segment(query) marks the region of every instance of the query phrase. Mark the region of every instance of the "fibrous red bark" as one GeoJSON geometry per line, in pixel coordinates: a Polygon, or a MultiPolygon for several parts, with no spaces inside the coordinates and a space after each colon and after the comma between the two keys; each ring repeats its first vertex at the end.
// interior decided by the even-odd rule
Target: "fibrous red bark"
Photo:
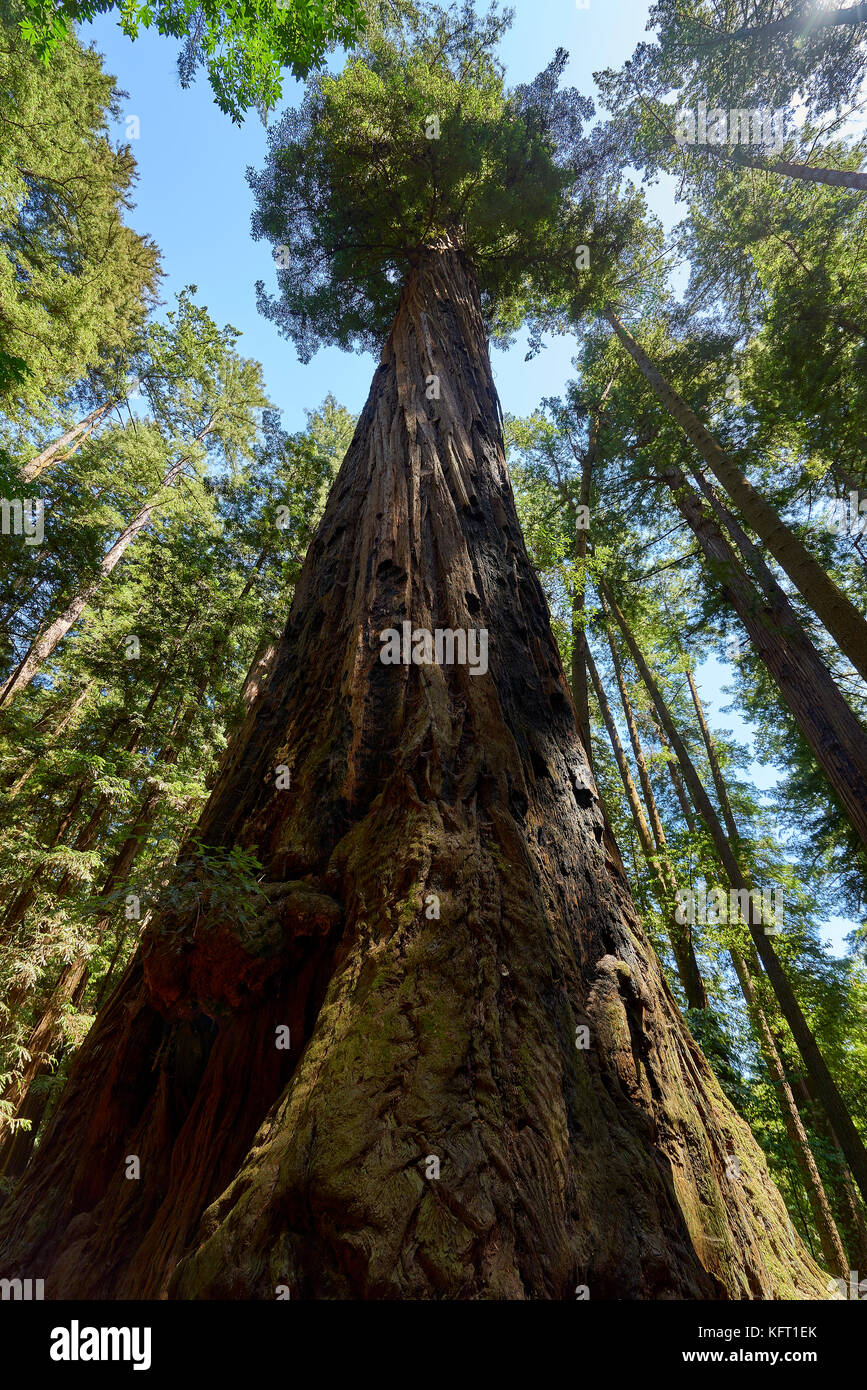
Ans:
{"type": "Polygon", "coordinates": [[[40,1150],[2,1226],[2,1273],[38,1267],[51,1297],[273,1298],[280,1285],[299,1298],[574,1298],[580,1285],[594,1298],[823,1297],[825,1280],[795,1236],[750,1131],[731,1109],[680,1017],[640,926],[584,754],[542,592],[522,542],[507,472],[478,291],[462,251],[446,244],[420,256],[410,275],[366,405],[304,566],[270,678],[230,750],[197,833],[209,845],[254,847],[268,875],[267,906],[246,926],[215,910],[157,918],[86,1043],[40,1150]],[[380,634],[409,620],[414,629],[487,629],[490,668],[382,663],[380,634]],[[291,1027],[291,1052],[274,1048],[279,1026],[291,1027]],[[141,1179],[125,1177],[127,1154],[140,1155],[141,1179]]]}

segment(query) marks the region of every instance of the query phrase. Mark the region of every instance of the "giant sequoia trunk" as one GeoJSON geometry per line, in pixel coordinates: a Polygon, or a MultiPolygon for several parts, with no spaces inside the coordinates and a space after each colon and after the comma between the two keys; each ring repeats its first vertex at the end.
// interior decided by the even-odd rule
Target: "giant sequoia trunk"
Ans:
{"type": "Polygon", "coordinates": [[[2,1220],[1,1273],[39,1270],[49,1296],[273,1297],[281,1284],[296,1298],[572,1298],[581,1284],[596,1298],[823,1297],[825,1279],[797,1240],[750,1131],[729,1106],[680,1018],[635,914],[580,741],[542,593],[522,543],[508,477],[477,289],[460,251],[442,246],[422,256],[411,272],[365,408],[306,561],[270,679],[232,746],[199,827],[206,844],[255,846],[268,875],[268,900],[246,926],[204,901],[187,918],[159,914],[83,1048],[40,1150],[2,1220]],[[413,629],[487,629],[490,667],[382,663],[380,634],[407,621],[413,629]],[[274,1047],[280,1025],[291,1028],[291,1051],[274,1047]],[[140,1157],[141,1178],[127,1179],[127,1155],[140,1157]],[[427,400],[429,377],[439,377],[440,399],[427,400]],[[733,1154],[743,1176],[729,1181],[733,1154]]]}

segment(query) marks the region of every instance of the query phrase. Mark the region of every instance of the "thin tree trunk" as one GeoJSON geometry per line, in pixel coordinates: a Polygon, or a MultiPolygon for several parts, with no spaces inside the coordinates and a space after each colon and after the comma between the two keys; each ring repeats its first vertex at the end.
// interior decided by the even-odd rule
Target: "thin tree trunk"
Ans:
{"type": "Polygon", "coordinates": [[[665,890],[665,885],[649,827],[616,726],[612,711],[592,656],[588,648],[587,667],[593,686],[599,708],[617,764],[643,855],[650,866],[661,889],[665,890]]]}
{"type": "Polygon", "coordinates": [[[602,683],[588,648],[587,663],[597,700],[621,776],[643,855],[652,869],[657,886],[659,905],[666,917],[666,926],[679,976],[689,1008],[703,1008],[708,1005],[702,978],[695,959],[691,941],[676,916],[677,887],[672,876],[667,876],[663,869],[663,861],[654,843],[602,683]]]}
{"type": "Polygon", "coordinates": [[[861,503],[867,499],[867,484],[864,480],[858,481],[849,469],[837,461],[835,467],[838,476],[848,493],[855,493],[859,512],[861,503]]]}
{"type": "Polygon", "coordinates": [[[803,1075],[794,1079],[793,1090],[802,1113],[806,1113],[810,1121],[835,1152],[835,1158],[840,1174],[837,1195],[838,1218],[844,1245],[849,1254],[849,1270],[867,1270],[867,1221],[864,1207],[859,1198],[849,1169],[833,1128],[820,1104],[813,1098],[803,1075]]]}
{"type": "MultiPolygon", "coordinates": [[[[729,163],[781,175],[801,181],[835,187],[849,188],[867,192],[867,173],[859,171],[836,169],[750,155],[738,148],[731,151],[729,163]]],[[[706,146],[711,153],[726,156],[728,150],[712,146],[706,146]]]]}
{"type": "Polygon", "coordinates": [[[761,920],[761,912],[756,910],[748,882],[729,843],[725,830],[708,797],[649,668],[624,617],[604,582],[603,586],[606,598],[613,611],[675,753],[694,802],[708,829],[729,882],[738,893],[746,892],[748,896],[748,926],[757,952],[786,1021],[792,1033],[814,1088],[834,1127],[862,1195],[867,1194],[867,1152],[812,1033],[761,920]]]}
{"type": "MultiPolygon", "coordinates": [[[[50,737],[55,743],[70,725],[81,706],[92,692],[96,684],[96,680],[91,680],[83,687],[75,698],[62,714],[59,720],[51,731],[50,737]]],[[[39,765],[40,760],[36,757],[8,788],[7,794],[11,800],[18,795],[39,765]]],[[[45,728],[45,723],[41,720],[36,729],[45,728]]]]}
{"type": "Polygon", "coordinates": [[[668,869],[667,846],[633,712],[612,632],[609,625],[606,630],[615,676],[653,835],[653,843],[650,847],[659,868],[664,892],[663,907],[669,914],[668,931],[680,978],[690,1008],[703,1009],[709,1004],[688,927],[678,921],[676,913],[678,898],[676,881],[668,869]]]}
{"type": "MultiPolygon", "coordinates": [[[[844,1249],[793,1092],[786,1076],[781,1056],[765,1013],[755,994],[750,976],[750,969],[740,952],[733,949],[730,954],[745,1000],[753,1018],[766,1064],[779,1097],[785,1126],[806,1191],[826,1262],[833,1273],[847,1273],[847,1264],[844,1249]]],[[[737,853],[740,837],[720,764],[716,745],[707,723],[702,702],[691,670],[687,667],[686,674],[725,827],[733,852],[737,853]]],[[[759,968],[759,961],[751,963],[755,974],[759,968]]]]}
{"type": "MultiPolygon", "coordinates": [[[[210,657],[203,667],[198,686],[181,720],[180,710],[185,702],[183,696],[172,719],[165,745],[156,758],[156,763],[166,766],[175,763],[187,739],[190,726],[211,681],[221,654],[229,640],[233,618],[252,588],[267,552],[266,547],[258,556],[239,596],[233,612],[212,648],[210,657]]],[[[152,690],[146,706],[125,748],[126,753],[134,753],[147,728],[147,721],[175,666],[176,659],[195,620],[202,615],[194,611],[176,642],[152,690]]],[[[8,942],[14,930],[38,895],[41,874],[37,873],[19,893],[4,915],[0,932],[0,943],[8,942]]],[[[255,693],[266,682],[274,651],[273,642],[262,640],[245,681],[241,697],[248,708],[255,693]]],[[[101,794],[85,825],[80,828],[73,848],[77,853],[89,849],[95,841],[109,806],[109,797],[101,794]]],[[[85,794],[86,784],[81,782],[51,841],[51,849],[60,842],[85,794]]],[[[22,987],[7,998],[7,1020],[12,1020],[26,999],[27,990],[22,987]]],[[[73,881],[71,873],[67,871],[53,889],[55,897],[64,897],[73,881]]],[[[115,867],[109,874],[109,886],[103,888],[102,895],[112,892],[119,874],[115,867]]],[[[96,935],[100,937],[109,919],[97,923],[96,935]]],[[[149,808],[154,800],[153,791],[145,794],[145,806],[149,808]]],[[[152,815],[146,826],[137,826],[145,838],[153,819],[152,815]]],[[[122,862],[131,841],[127,840],[119,853],[122,862]]],[[[144,838],[136,842],[139,850],[144,847],[144,838]]],[[[143,817],[145,811],[140,811],[138,821],[143,817]]]]}
{"type": "MultiPolygon", "coordinates": [[[[589,707],[589,695],[586,662],[588,650],[585,627],[586,580],[584,570],[587,553],[587,529],[577,524],[574,505],[570,505],[575,525],[573,553],[581,576],[573,594],[572,605],[572,633],[571,686],[576,709],[579,733],[592,769],[592,746],[589,707]]],[[[603,392],[589,430],[587,447],[582,460],[578,507],[584,508],[589,516],[591,497],[592,472],[598,453],[598,445],[602,411],[615,379],[611,377],[603,392]]]]}
{"type": "Polygon", "coordinates": [[[207,846],[257,848],[267,901],[246,928],[216,900],[185,914],[160,913],[84,1044],[36,1157],[0,1221],[0,1273],[45,1268],[49,1296],[273,1298],[278,1281],[297,1299],[574,1299],[576,1283],[602,1298],[822,1296],[824,1278],[800,1243],[790,1239],[785,1211],[750,1132],[723,1097],[676,1008],[634,910],[589,770],[540,585],[524,548],[507,473],[478,287],[460,250],[444,246],[418,254],[364,410],[302,570],[272,675],[230,748],[197,832],[207,846]],[[384,663],[382,635],[416,629],[485,632],[488,662],[384,663]],[[733,1149],[745,1174],[735,1193],[724,1172],[733,1149]],[[142,1181],[125,1179],[126,1154],[139,1155],[142,1181]],[[426,401],[429,374],[439,376],[441,399],[426,401]],[[275,1030],[289,1028],[291,1050],[275,1048],[275,1030]],[[287,788],[274,774],[283,763],[293,772],[287,788]]]}
{"type": "Polygon", "coordinates": [[[703,707],[692,670],[687,666],[686,673],[692,699],[708,760],[724,823],[732,848],[736,852],[739,845],[739,834],[721,768],[715,742],[708,727],[703,707]]]}
{"type": "Polygon", "coordinates": [[[678,767],[676,759],[671,750],[666,739],[664,731],[660,725],[654,708],[651,708],[650,715],[654,728],[656,739],[664,756],[667,772],[687,829],[692,830],[695,824],[693,813],[678,767]]]}
{"type": "Polygon", "coordinates": [[[614,636],[607,611],[602,600],[606,619],[606,633],[615,677],[644,797],[658,853],[662,854],[666,849],[664,829],[657,810],[646,761],[614,636]]]}
{"type": "MultiPolygon", "coordinates": [[[[25,1104],[32,1083],[40,1073],[46,1054],[52,1054],[60,1039],[60,1021],[64,1008],[79,988],[83,989],[86,982],[90,951],[80,951],[64,970],[26,1044],[30,1058],[17,1069],[4,1097],[15,1107],[16,1116],[25,1104]]],[[[163,798],[163,791],[151,784],[146,790],[138,811],[107,873],[98,897],[106,898],[122,884],[145,846],[163,798]]],[[[177,712],[164,746],[155,761],[160,769],[174,765],[189,737],[189,732],[211,673],[207,668],[198,689],[188,703],[182,719],[177,712]]],[[[88,849],[95,838],[103,818],[105,797],[100,802],[76,841],[76,850],[88,849]]],[[[112,912],[99,916],[92,930],[92,938],[98,943],[111,923],[112,912]]],[[[56,897],[62,898],[72,883],[71,875],[65,874],[55,891],[56,897]]],[[[2,1171],[3,1143],[0,1139],[0,1171],[2,1171]]]]}
{"type": "Polygon", "coordinates": [[[740,617],[844,811],[863,843],[867,846],[867,740],[864,729],[844,699],[823,661],[803,630],[784,592],[774,584],[770,571],[762,582],[767,601],[763,603],[754,583],[730,547],[718,524],[708,516],[679,468],[668,464],[663,474],[678,507],[698,539],[724,595],[740,617]]]}
{"type": "MultiPolygon", "coordinates": [[[[845,1272],[845,1257],[823,1185],[774,1040],[764,1012],[754,990],[747,963],[739,951],[731,949],[729,953],[755,1030],[760,1049],[779,1099],[783,1120],[810,1203],[826,1261],[833,1273],[845,1272]]],[[[640,840],[650,842],[650,833],[630,776],[632,794],[627,793],[640,840]]],[[[663,832],[656,840],[660,845],[659,862],[666,865],[669,877],[673,880],[674,874],[669,860],[663,832]]],[[[655,803],[648,779],[645,796],[649,794],[657,818],[655,803]]],[[[594,683],[598,698],[601,688],[595,674],[594,683]]],[[[731,816],[727,798],[722,799],[731,816]]],[[[620,758],[625,763],[625,757],[620,747],[620,758]]],[[[618,681],[622,680],[618,660],[618,681]]],[[[613,637],[609,629],[609,643],[613,637]]]]}
{"type": "Polygon", "coordinates": [[[618,338],[641,371],[657,398],[684,432],[739,509],[749,527],[762,539],[797,589],[858,672],[867,681],[867,622],[852,602],[836,586],[826,572],[739,469],[735,461],[720,447],[687,404],[677,393],[617,317],[609,305],[604,314],[618,338]]]}
{"type": "MultiPolygon", "coordinates": [[[[572,592],[572,641],[571,684],[579,733],[592,770],[593,760],[591,744],[591,705],[588,688],[588,672],[585,667],[588,650],[585,628],[585,612],[586,582],[584,575],[584,566],[586,558],[586,529],[575,524],[574,556],[581,572],[581,578],[572,592]]],[[[591,456],[588,449],[581,472],[581,506],[589,507],[591,503],[591,456]]]]}
{"type": "Polygon", "coordinates": [[[812,1150],[765,1013],[757,999],[747,964],[740,952],[733,948],[729,953],[749,1012],[753,1021],[762,1054],[779,1100],[784,1124],[805,1189],[818,1233],[823,1254],[829,1270],[835,1275],[847,1273],[848,1264],[840,1237],[812,1150]]]}
{"type": "Polygon", "coordinates": [[[694,463],[690,469],[695,484],[709,504],[721,527],[734,542],[744,562],[751,570],[764,594],[776,604],[790,606],[788,598],[764,558],[758,546],[751,540],[729,508],[723,503],[714,487],[710,484],[698,466],[694,463]]]}
{"type": "MultiPolygon", "coordinates": [[[[144,734],[148,719],[175,666],[177,656],[194,621],[199,615],[193,612],[160,673],[140,719],[126,745],[125,750],[129,755],[135,752],[144,734]]],[[[43,870],[37,870],[10,905],[3,917],[0,929],[0,944],[7,942],[37,896],[43,877],[43,870]]],[[[111,801],[107,795],[101,793],[84,828],[80,828],[74,848],[78,851],[89,849],[96,839],[100,825],[111,801]]],[[[88,789],[88,783],[81,781],[48,847],[53,849],[62,841],[88,789]]],[[[125,719],[111,727],[96,751],[103,752],[110,747],[117,730],[129,721],[125,719]]],[[[63,896],[73,879],[67,871],[53,890],[56,895],[63,896]]],[[[204,693],[204,688],[199,691],[199,699],[204,693]]]]}
{"type": "MultiPolygon", "coordinates": [[[[33,642],[18,667],[0,688],[0,706],[10,702],[14,696],[28,685],[43,664],[78,620],[139,533],[149,522],[154,511],[160,504],[163,492],[174,483],[188,459],[184,458],[175,463],[167,472],[162,481],[160,489],[140,510],[134,519],[125,527],[103,558],[97,575],[83,587],[58,617],[53,620],[33,642]]],[[[196,436],[198,442],[209,432],[210,425],[196,436]]]]}
{"type": "Polygon", "coordinates": [[[40,453],[23,466],[20,473],[22,481],[30,482],[57,460],[59,456],[65,448],[91,433],[93,429],[112,407],[115,402],[108,401],[90,413],[70,428],[58,439],[50,444],[40,453]]]}
{"type": "Polygon", "coordinates": [[[77,961],[72,961],[63,968],[42,1017],[34,1029],[32,1036],[39,1054],[38,1060],[15,1118],[30,1120],[29,1130],[18,1126],[12,1133],[0,1137],[0,1176],[11,1180],[20,1177],[30,1159],[49,1100],[48,1091],[34,1092],[32,1081],[44,1077],[58,1068],[68,1049],[59,1022],[66,1004],[76,1008],[80,1006],[86,989],[88,974],[86,963],[82,969],[77,961]]]}
{"type": "Polygon", "coordinates": [[[713,34],[690,46],[699,49],[706,49],[736,41],[758,37],[770,37],[782,33],[802,34],[820,27],[845,25],[850,26],[867,22],[867,3],[862,2],[834,10],[824,8],[818,3],[805,13],[792,14],[759,25],[745,26],[730,32],[713,34]]]}
{"type": "MultiPolygon", "coordinates": [[[[61,1045],[60,1021],[64,1007],[77,991],[82,993],[87,981],[89,953],[80,952],[64,970],[26,1044],[30,1059],[17,1069],[4,1097],[14,1105],[17,1119],[26,1110],[33,1081],[46,1069],[45,1057],[61,1045]]],[[[99,896],[104,898],[113,892],[126,878],[146,844],[163,797],[161,790],[152,785],[146,792],[138,812],[111,865],[99,896]]],[[[229,640],[231,619],[213,646],[210,658],[204,665],[198,686],[181,718],[178,710],[156,762],[161,769],[175,764],[188,741],[190,729],[215,670],[220,655],[229,640]]],[[[246,709],[266,681],[275,650],[273,642],[266,638],[260,643],[245,680],[242,696],[246,709]]],[[[148,716],[164,686],[196,614],[192,614],[154,688],[127,751],[132,751],[147,725],[148,716]]],[[[87,848],[93,842],[105,809],[106,798],[102,798],[76,844],[76,849],[87,848]]],[[[253,586],[267,551],[260,552],[235,606],[235,613],[253,586]]],[[[0,1139],[0,1175],[4,1172],[4,1152],[11,1153],[14,1146],[20,1163],[23,1145],[13,1143],[18,1131],[0,1139]]],[[[110,925],[112,913],[101,915],[92,929],[92,937],[98,942],[110,925]]],[[[55,895],[62,898],[72,881],[67,873],[56,888],[55,895]]],[[[22,989],[10,1006],[10,1015],[23,1005],[27,994],[22,989]]]]}

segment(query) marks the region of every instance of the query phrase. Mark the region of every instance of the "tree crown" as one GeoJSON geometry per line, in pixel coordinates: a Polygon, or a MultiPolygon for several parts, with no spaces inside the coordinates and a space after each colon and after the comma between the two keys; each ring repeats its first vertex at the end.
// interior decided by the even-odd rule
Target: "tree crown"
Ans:
{"type": "Polygon", "coordinates": [[[281,69],[288,68],[294,77],[304,77],[321,63],[329,45],[353,43],[364,22],[364,11],[357,0],[179,0],[40,0],[25,0],[21,31],[45,65],[49,63],[59,43],[67,36],[71,22],[85,22],[116,8],[120,11],[119,25],[131,39],[153,24],[161,34],[183,40],[178,66],[182,85],[189,85],[198,66],[204,65],[218,106],[238,124],[249,107],[272,108],[281,96],[281,69]]]}
{"type": "Polygon", "coordinates": [[[593,112],[592,102],[575,91],[558,89],[568,55],[562,49],[532,84],[508,90],[494,49],[510,18],[492,11],[479,19],[468,5],[436,10],[411,40],[374,35],[339,76],[319,75],[312,79],[300,110],[287,112],[272,131],[265,170],[248,175],[257,200],[253,235],[270,239],[277,247],[279,297],[258,286],[260,309],[294,340],[304,361],[324,342],[360,349],[379,348],[393,318],[404,273],[426,249],[444,240],[466,252],[478,277],[483,305],[493,331],[510,332],[533,303],[552,291],[566,263],[565,253],[589,215],[584,185],[601,152],[581,131],[593,112]]]}

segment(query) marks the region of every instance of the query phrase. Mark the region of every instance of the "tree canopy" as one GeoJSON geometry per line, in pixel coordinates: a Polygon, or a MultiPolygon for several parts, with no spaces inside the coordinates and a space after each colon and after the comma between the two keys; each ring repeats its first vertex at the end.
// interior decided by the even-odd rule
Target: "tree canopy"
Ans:
{"type": "Polygon", "coordinates": [[[377,35],[335,75],[313,77],[299,110],[287,112],[269,133],[269,157],[264,171],[249,174],[256,199],[253,236],[268,238],[276,247],[278,297],[257,286],[261,309],[294,341],[303,361],[323,342],[377,351],[389,330],[406,270],[425,248],[441,240],[460,246],[474,266],[490,331],[507,336],[528,313],[564,296],[576,280],[575,251],[594,235],[602,271],[603,234],[615,245],[627,215],[597,229],[596,199],[602,192],[605,146],[585,130],[594,110],[588,98],[559,86],[567,55],[561,49],[534,82],[508,90],[495,48],[509,20],[492,10],[481,20],[466,3],[459,12],[432,9],[425,24],[411,26],[403,38],[377,35]]]}
{"type": "Polygon", "coordinates": [[[282,69],[288,69],[294,78],[302,78],[321,63],[330,45],[352,43],[365,23],[364,9],[358,0],[218,0],[144,0],[21,0],[20,31],[43,65],[53,61],[73,22],[85,22],[117,8],[121,30],[131,39],[152,26],[163,35],[183,41],[177,68],[183,85],[189,85],[198,66],[204,66],[218,106],[239,124],[248,109],[272,110],[282,95],[282,69]]]}

